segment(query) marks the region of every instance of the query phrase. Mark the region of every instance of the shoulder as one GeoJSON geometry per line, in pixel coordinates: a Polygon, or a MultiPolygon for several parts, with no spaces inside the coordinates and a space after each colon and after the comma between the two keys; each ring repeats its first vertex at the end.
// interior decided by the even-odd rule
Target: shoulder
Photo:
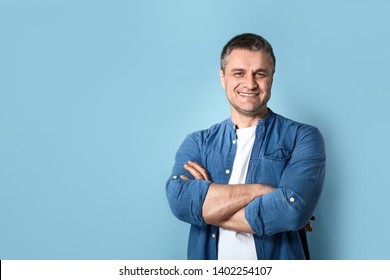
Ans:
{"type": "Polygon", "coordinates": [[[230,129],[234,126],[230,119],[227,119],[219,123],[213,125],[206,129],[199,130],[191,133],[187,135],[187,138],[189,138],[197,142],[203,142],[208,141],[216,137],[221,137],[230,129]]]}
{"type": "Polygon", "coordinates": [[[324,140],[322,135],[319,129],[312,125],[296,121],[275,113],[274,113],[272,124],[271,123],[273,137],[277,137],[284,142],[288,142],[292,147],[302,145],[310,145],[315,144],[319,150],[324,150],[324,140]]]}
{"type": "Polygon", "coordinates": [[[274,115],[274,126],[278,129],[288,133],[286,134],[289,135],[294,135],[297,137],[301,137],[305,135],[311,135],[319,137],[322,137],[320,130],[316,127],[312,125],[296,121],[275,113],[273,113],[274,115]]]}

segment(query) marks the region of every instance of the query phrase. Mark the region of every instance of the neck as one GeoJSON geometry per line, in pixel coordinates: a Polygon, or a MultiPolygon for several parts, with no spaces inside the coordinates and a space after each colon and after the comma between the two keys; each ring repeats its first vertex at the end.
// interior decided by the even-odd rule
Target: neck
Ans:
{"type": "Polygon", "coordinates": [[[258,115],[250,116],[252,115],[247,115],[239,114],[232,112],[231,114],[231,118],[233,122],[239,129],[242,128],[246,128],[254,126],[256,126],[259,120],[264,119],[268,114],[268,109],[263,113],[258,115]]]}

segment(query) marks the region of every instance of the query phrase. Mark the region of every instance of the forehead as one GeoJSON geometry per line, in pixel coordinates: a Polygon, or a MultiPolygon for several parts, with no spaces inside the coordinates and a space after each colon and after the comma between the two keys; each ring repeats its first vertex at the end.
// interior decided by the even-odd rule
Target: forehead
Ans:
{"type": "Polygon", "coordinates": [[[254,51],[243,49],[234,49],[227,57],[225,68],[226,69],[240,68],[245,69],[273,69],[273,64],[272,60],[268,54],[262,51],[254,51]]]}

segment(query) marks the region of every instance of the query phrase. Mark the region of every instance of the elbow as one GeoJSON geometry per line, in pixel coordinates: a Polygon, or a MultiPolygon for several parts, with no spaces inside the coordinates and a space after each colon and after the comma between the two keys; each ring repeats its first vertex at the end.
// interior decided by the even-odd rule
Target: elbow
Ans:
{"type": "Polygon", "coordinates": [[[289,216],[288,226],[289,225],[288,231],[295,231],[300,229],[304,227],[310,219],[311,215],[308,216],[307,214],[303,213],[300,211],[296,211],[296,212],[289,216]]]}
{"type": "Polygon", "coordinates": [[[169,181],[166,185],[166,194],[169,206],[172,213],[175,217],[181,220],[183,220],[183,215],[184,211],[181,196],[179,191],[178,193],[178,189],[173,186],[172,186],[169,181]]]}
{"type": "Polygon", "coordinates": [[[184,212],[182,208],[181,206],[180,208],[180,204],[173,202],[169,201],[169,205],[172,213],[177,219],[184,221],[184,212]]]}
{"type": "Polygon", "coordinates": [[[166,194],[167,198],[172,214],[177,218],[182,221],[200,226],[204,224],[202,216],[201,206],[202,188],[200,184],[201,182],[192,182],[198,185],[189,186],[190,181],[183,182],[182,180],[170,180],[166,185],[166,194]]]}
{"type": "Polygon", "coordinates": [[[170,208],[173,215],[178,219],[189,224],[201,226],[205,224],[204,219],[202,219],[201,215],[198,214],[197,206],[192,203],[193,202],[187,203],[183,203],[183,201],[179,200],[170,200],[169,203],[170,208]]]}
{"type": "Polygon", "coordinates": [[[185,203],[182,203],[182,201],[176,197],[170,196],[167,192],[168,202],[169,206],[172,213],[176,218],[182,221],[186,221],[186,212],[188,212],[186,206],[185,208],[185,203]]]}
{"type": "Polygon", "coordinates": [[[304,228],[312,216],[313,214],[314,209],[314,205],[308,204],[304,205],[300,205],[303,207],[290,208],[290,209],[286,214],[286,216],[288,220],[285,221],[288,226],[287,232],[288,231],[295,231],[304,228]]]}

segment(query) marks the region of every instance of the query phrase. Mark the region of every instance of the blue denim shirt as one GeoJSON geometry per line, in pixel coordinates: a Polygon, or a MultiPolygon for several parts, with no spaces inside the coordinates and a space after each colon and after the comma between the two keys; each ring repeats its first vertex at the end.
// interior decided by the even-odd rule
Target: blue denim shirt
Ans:
{"type": "MultiPolygon", "coordinates": [[[[255,140],[249,163],[246,180],[246,184],[257,183],[269,184],[277,188],[273,191],[255,199],[245,207],[245,216],[253,231],[257,255],[258,259],[309,259],[306,232],[302,229],[309,220],[312,215],[322,191],[325,169],[325,150],[323,138],[317,128],[287,119],[269,110],[268,116],[257,123],[255,140]]],[[[177,152],[172,173],[166,185],[166,191],[169,204],[173,213],[178,219],[191,224],[188,246],[188,259],[217,259],[218,227],[206,224],[202,215],[202,206],[209,187],[211,183],[228,184],[236,151],[236,125],[228,119],[205,130],[198,131],[188,135],[177,152]],[[179,176],[183,174],[193,179],[190,173],[185,170],[183,166],[188,160],[195,161],[203,165],[209,173],[211,181],[201,180],[183,180],[179,176]]]]}

